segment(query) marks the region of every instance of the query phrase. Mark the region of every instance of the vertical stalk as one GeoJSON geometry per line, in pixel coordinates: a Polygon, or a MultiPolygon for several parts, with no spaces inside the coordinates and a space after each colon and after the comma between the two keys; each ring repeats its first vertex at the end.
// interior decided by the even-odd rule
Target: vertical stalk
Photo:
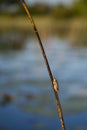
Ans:
{"type": "MultiPolygon", "coordinates": [[[[30,21],[36,36],[38,40],[39,45],[44,59],[44,61],[46,65],[49,75],[50,79],[53,89],[56,101],[58,113],[59,113],[60,120],[61,124],[62,130],[66,130],[65,127],[63,116],[62,110],[59,99],[58,94],[58,93],[55,89],[55,87],[54,82],[53,82],[55,78],[53,76],[49,65],[47,57],[44,50],[42,42],[40,38],[40,36],[37,29],[33,19],[27,6],[24,0],[20,0],[23,6],[23,7],[25,10],[30,21]]],[[[58,85],[57,86],[58,88],[58,85]]]]}

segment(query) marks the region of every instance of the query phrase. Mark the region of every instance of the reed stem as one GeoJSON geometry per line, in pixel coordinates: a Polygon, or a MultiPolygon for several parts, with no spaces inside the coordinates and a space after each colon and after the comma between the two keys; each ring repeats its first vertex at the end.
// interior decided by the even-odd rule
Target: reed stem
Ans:
{"type": "MultiPolygon", "coordinates": [[[[44,61],[46,65],[49,75],[50,79],[53,89],[56,101],[58,113],[59,113],[60,120],[61,124],[62,130],[66,130],[64,121],[63,116],[61,105],[59,100],[58,93],[55,88],[54,82],[53,82],[55,78],[53,76],[50,68],[46,54],[44,49],[43,46],[41,39],[35,24],[33,19],[27,6],[27,5],[24,0],[20,0],[23,6],[23,7],[25,10],[30,21],[33,28],[35,34],[38,40],[39,45],[44,59],[44,61]]],[[[57,85],[56,87],[58,87],[57,85]]]]}

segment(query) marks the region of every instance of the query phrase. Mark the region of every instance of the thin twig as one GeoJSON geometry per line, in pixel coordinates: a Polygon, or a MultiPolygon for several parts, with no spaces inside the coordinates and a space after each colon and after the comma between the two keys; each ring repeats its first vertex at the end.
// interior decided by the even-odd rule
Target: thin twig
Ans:
{"type": "Polygon", "coordinates": [[[30,21],[34,31],[37,37],[39,45],[40,45],[41,51],[46,65],[49,75],[53,89],[56,101],[58,113],[59,113],[60,120],[61,124],[62,130],[65,130],[65,126],[63,116],[62,110],[59,99],[58,94],[58,90],[57,92],[58,86],[57,80],[53,77],[49,64],[44,50],[42,42],[40,38],[40,36],[37,29],[33,19],[27,6],[24,0],[20,0],[25,10],[30,21]]]}

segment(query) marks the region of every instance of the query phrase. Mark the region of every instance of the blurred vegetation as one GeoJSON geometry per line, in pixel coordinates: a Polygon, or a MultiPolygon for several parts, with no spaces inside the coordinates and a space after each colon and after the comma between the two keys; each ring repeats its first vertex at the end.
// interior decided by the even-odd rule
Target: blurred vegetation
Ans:
{"type": "Polygon", "coordinates": [[[45,4],[37,3],[39,4],[32,5],[30,8],[31,13],[34,15],[49,15],[51,10],[50,6],[49,6],[45,4]]]}
{"type": "MultiPolygon", "coordinates": [[[[39,3],[28,5],[32,15],[34,16],[36,24],[37,24],[38,28],[42,34],[42,35],[46,35],[50,33],[48,32],[52,32],[52,33],[56,32],[59,34],[57,35],[65,36],[63,35],[68,36],[71,43],[76,45],[77,43],[81,45],[87,45],[87,20],[86,22],[87,14],[87,0],[73,0],[73,3],[70,5],[58,4],[54,6],[52,6],[45,4],[39,3]]],[[[0,32],[6,30],[10,30],[10,29],[14,30],[18,29],[21,30],[26,31],[26,30],[31,32],[31,26],[29,26],[29,22],[27,21],[25,16],[26,14],[20,2],[20,0],[0,0],[0,32]]]]}
{"type": "MultiPolygon", "coordinates": [[[[30,8],[32,15],[50,15],[54,17],[55,18],[62,19],[66,19],[78,17],[87,17],[87,0],[78,0],[74,1],[72,5],[66,5],[68,6],[61,4],[57,4],[59,5],[52,6],[45,4],[37,3],[39,4],[32,4],[30,7],[30,8]]],[[[9,1],[5,0],[0,0],[0,14],[8,14],[6,13],[10,14],[19,15],[24,15],[25,13],[20,3],[20,0],[7,0],[9,1]]]]}
{"type": "Polygon", "coordinates": [[[7,0],[9,1],[5,0],[0,0],[0,4],[6,3],[5,4],[7,3],[10,4],[16,3],[20,0],[14,0],[16,1],[12,0],[7,0]]]}
{"type": "Polygon", "coordinates": [[[87,10],[87,0],[76,0],[78,1],[74,1],[72,5],[68,6],[63,5],[59,5],[55,6],[52,8],[52,12],[53,16],[59,19],[67,19],[79,17],[82,18],[80,17],[85,17],[86,19],[87,15],[87,12],[86,14],[87,10]]]}
{"type": "Polygon", "coordinates": [[[65,5],[59,4],[61,5],[58,5],[54,7],[53,7],[51,12],[53,17],[59,19],[68,19],[74,17],[74,15],[73,10],[69,7],[63,6],[65,5]]]}
{"type": "Polygon", "coordinates": [[[87,0],[79,0],[77,1],[76,1],[72,7],[72,10],[76,16],[83,17],[87,17],[87,12],[86,14],[87,10],[87,0]]]}

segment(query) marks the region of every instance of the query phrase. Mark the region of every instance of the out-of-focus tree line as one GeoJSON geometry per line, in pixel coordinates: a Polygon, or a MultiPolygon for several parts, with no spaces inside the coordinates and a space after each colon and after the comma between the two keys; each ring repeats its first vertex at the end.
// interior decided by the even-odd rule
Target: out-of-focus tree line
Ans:
{"type": "MultiPolygon", "coordinates": [[[[77,17],[87,17],[87,0],[75,0],[72,5],[66,5],[68,6],[61,4],[57,4],[59,5],[52,6],[45,4],[40,4],[42,3],[36,4],[29,5],[31,6],[29,7],[31,11],[32,15],[50,15],[54,17],[54,18],[63,19],[67,19],[77,17]]],[[[4,15],[8,14],[11,15],[9,14],[16,15],[24,15],[25,13],[20,3],[20,0],[0,0],[0,14],[6,14],[4,15]]]]}

